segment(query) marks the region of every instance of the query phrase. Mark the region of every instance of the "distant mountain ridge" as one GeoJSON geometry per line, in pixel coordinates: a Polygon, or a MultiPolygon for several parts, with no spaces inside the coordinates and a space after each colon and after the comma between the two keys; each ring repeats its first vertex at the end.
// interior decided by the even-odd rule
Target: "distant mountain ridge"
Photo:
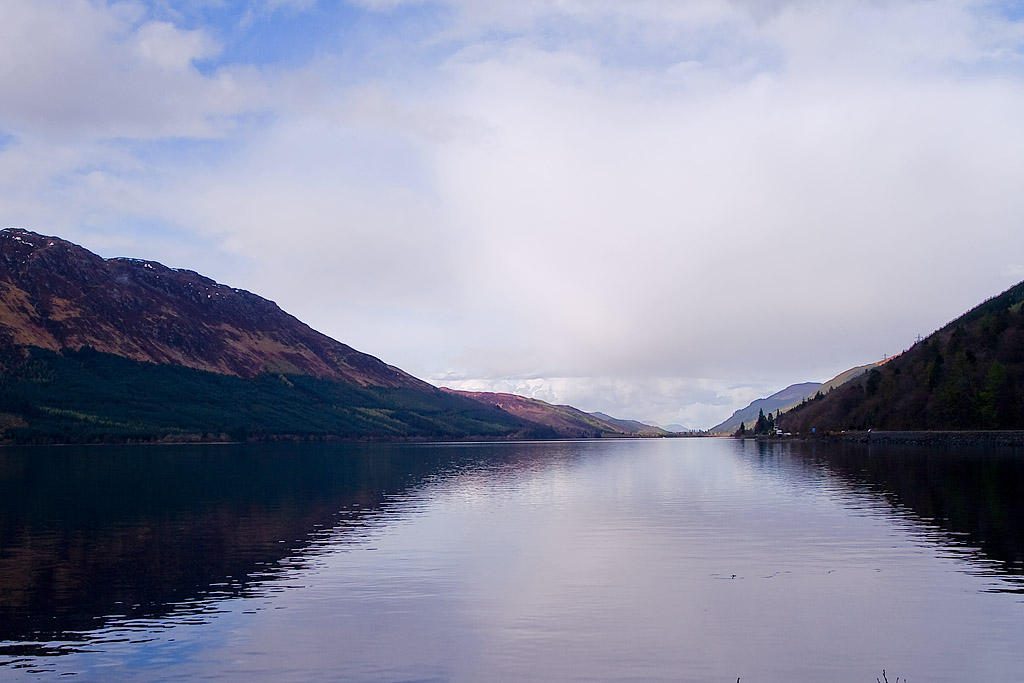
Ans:
{"type": "Polygon", "coordinates": [[[823,384],[816,382],[805,382],[791,385],[765,398],[756,399],[745,407],[736,411],[726,420],[710,429],[710,433],[725,434],[731,434],[738,430],[742,422],[749,428],[757,419],[760,410],[766,414],[787,408],[814,394],[823,384]]]}
{"type": "Polygon", "coordinates": [[[620,420],[599,412],[588,413],[568,405],[554,405],[541,400],[507,393],[465,391],[442,388],[443,391],[469,398],[502,410],[528,423],[552,429],[560,438],[599,438],[609,436],[665,436],[669,433],[657,427],[632,420],[620,420]]]}
{"type": "Polygon", "coordinates": [[[756,422],[759,411],[763,410],[765,414],[778,412],[785,413],[819,393],[825,394],[878,366],[887,361],[876,362],[855,367],[840,373],[824,383],[808,382],[791,385],[768,397],[755,400],[746,407],[735,412],[725,421],[710,429],[710,433],[725,434],[734,434],[743,423],[748,428],[756,422]]]}
{"type": "Polygon", "coordinates": [[[657,426],[648,424],[635,420],[615,418],[602,412],[592,412],[591,415],[618,428],[625,433],[643,436],[662,436],[671,433],[667,430],[657,426]]]}

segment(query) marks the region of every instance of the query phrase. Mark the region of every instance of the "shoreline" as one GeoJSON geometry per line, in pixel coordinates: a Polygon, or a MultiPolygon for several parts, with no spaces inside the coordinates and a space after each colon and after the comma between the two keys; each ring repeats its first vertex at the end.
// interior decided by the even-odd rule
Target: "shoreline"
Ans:
{"type": "Polygon", "coordinates": [[[111,440],[56,442],[32,441],[26,442],[0,441],[0,450],[11,448],[62,447],[95,446],[99,447],[136,446],[237,445],[255,445],[288,443],[355,444],[449,444],[557,442],[635,440],[708,437],[707,434],[681,434],[651,435],[607,434],[596,436],[538,438],[502,437],[474,435],[463,437],[445,437],[441,438],[422,436],[390,437],[345,437],[330,435],[307,437],[292,435],[273,435],[268,437],[240,440],[209,438],[192,438],[189,434],[179,438],[163,438],[148,440],[111,440]]]}
{"type": "Polygon", "coordinates": [[[764,435],[742,438],[752,438],[763,441],[802,441],[806,442],[884,444],[889,445],[899,444],[933,446],[977,446],[1024,447],[1024,430],[871,430],[869,431],[851,431],[813,435],[776,436],[764,435]]]}

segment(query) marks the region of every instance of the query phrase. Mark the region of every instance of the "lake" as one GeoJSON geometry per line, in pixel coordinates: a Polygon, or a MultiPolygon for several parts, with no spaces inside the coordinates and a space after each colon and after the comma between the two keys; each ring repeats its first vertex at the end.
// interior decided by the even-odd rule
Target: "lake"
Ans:
{"type": "Polygon", "coordinates": [[[145,679],[468,681],[492,680],[873,681],[883,671],[915,681],[1018,681],[1024,673],[1024,453],[821,444],[771,444],[725,439],[663,439],[528,443],[363,445],[345,444],[32,448],[0,450],[0,678],[72,675],[78,680],[145,679]]]}

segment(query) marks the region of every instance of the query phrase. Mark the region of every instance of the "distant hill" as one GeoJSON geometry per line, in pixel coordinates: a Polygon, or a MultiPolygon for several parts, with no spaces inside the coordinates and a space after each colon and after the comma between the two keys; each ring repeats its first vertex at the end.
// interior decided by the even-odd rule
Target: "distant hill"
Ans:
{"type": "Polygon", "coordinates": [[[658,436],[668,434],[665,430],[632,420],[621,420],[599,413],[588,413],[567,405],[553,405],[541,400],[507,393],[477,392],[462,391],[443,388],[446,392],[475,400],[485,405],[497,408],[518,418],[528,425],[551,429],[559,438],[596,438],[608,436],[658,436]]]}
{"type": "Polygon", "coordinates": [[[710,429],[710,433],[725,434],[731,434],[737,431],[742,422],[749,428],[757,419],[760,411],[767,413],[789,408],[806,398],[814,395],[823,384],[815,382],[806,382],[792,385],[765,398],[757,399],[744,408],[736,411],[726,420],[710,429]]]}
{"type": "Polygon", "coordinates": [[[692,431],[691,429],[683,425],[676,423],[665,425],[665,429],[671,433],[686,433],[692,431]]]}
{"type": "Polygon", "coordinates": [[[822,394],[826,394],[830,391],[867,372],[872,369],[881,365],[889,361],[880,361],[855,367],[841,373],[832,379],[827,381],[818,389],[822,394]]]}
{"type": "Polygon", "coordinates": [[[896,430],[994,429],[1024,428],[1024,283],[1020,283],[978,306],[940,329],[899,356],[819,398],[793,409],[781,417],[780,424],[786,430],[803,432],[869,428],[896,430]]]}
{"type": "Polygon", "coordinates": [[[601,412],[592,412],[591,415],[618,428],[624,433],[642,436],[663,436],[672,433],[665,429],[634,420],[620,419],[615,418],[601,412]]]}

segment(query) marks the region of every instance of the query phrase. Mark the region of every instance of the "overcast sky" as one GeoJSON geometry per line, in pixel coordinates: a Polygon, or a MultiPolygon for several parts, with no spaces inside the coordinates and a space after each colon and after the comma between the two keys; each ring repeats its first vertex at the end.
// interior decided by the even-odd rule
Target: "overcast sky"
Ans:
{"type": "Polygon", "coordinates": [[[439,385],[512,391],[625,417],[708,428],[754,398],[798,381],[823,380],[845,369],[898,352],[973,305],[1024,278],[1024,3],[971,1],[601,0],[364,0],[350,3],[306,0],[108,2],[82,0],[4,0],[0,5],[0,223],[63,236],[105,256],[131,255],[189,268],[268,297],[313,327],[439,385]]]}

